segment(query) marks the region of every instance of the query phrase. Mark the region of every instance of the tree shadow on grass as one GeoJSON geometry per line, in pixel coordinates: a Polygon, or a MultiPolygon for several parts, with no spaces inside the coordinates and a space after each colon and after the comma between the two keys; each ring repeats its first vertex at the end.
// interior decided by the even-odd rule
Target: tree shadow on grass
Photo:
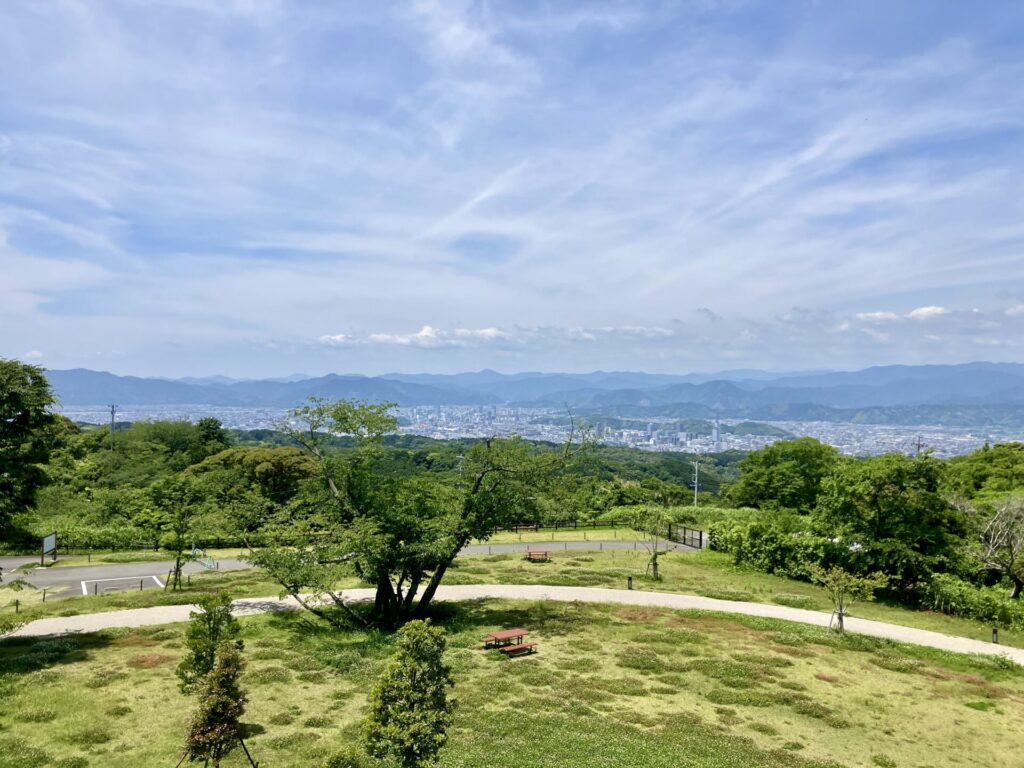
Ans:
{"type": "Polygon", "coordinates": [[[526,604],[511,605],[488,599],[470,601],[450,602],[438,602],[431,606],[430,617],[434,622],[443,625],[451,635],[471,631],[478,632],[495,629],[522,628],[541,632],[549,636],[562,636],[586,632],[608,622],[607,610],[584,604],[539,601],[526,604]]]}
{"type": "Polygon", "coordinates": [[[107,633],[90,633],[86,634],[38,638],[7,638],[0,641],[0,679],[9,676],[26,675],[56,666],[81,662],[89,660],[93,652],[110,646],[117,638],[107,633]]]}

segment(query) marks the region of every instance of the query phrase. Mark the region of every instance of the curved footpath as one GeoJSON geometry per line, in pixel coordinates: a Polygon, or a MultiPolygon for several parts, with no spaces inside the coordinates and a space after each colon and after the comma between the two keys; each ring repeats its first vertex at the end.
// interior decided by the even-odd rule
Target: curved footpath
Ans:
{"type": "MultiPolygon", "coordinates": [[[[685,594],[578,587],[532,585],[452,585],[439,587],[436,598],[443,601],[463,601],[485,599],[541,600],[600,603],[656,607],[681,610],[694,609],[778,619],[825,627],[829,624],[831,614],[770,604],[721,600],[685,594]]],[[[137,627],[187,621],[194,605],[177,605],[125,610],[36,620],[18,629],[11,637],[37,637],[94,632],[103,629],[137,627]]],[[[847,631],[904,643],[957,652],[1007,657],[1024,666],[1024,650],[930,631],[870,620],[848,617],[845,623],[847,631]]],[[[299,609],[291,598],[249,598],[235,601],[235,614],[242,616],[268,612],[299,609]]],[[[341,593],[349,601],[373,600],[373,589],[351,589],[341,593]]]]}

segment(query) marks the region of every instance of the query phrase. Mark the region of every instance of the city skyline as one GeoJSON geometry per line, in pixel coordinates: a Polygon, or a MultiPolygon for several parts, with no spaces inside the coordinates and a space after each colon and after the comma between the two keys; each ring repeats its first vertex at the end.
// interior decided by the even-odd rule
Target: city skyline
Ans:
{"type": "Polygon", "coordinates": [[[69,2],[0,5],[0,354],[60,369],[83,367],[136,375],[268,377],[292,374],[549,370],[711,371],[736,368],[852,370],[874,365],[1019,360],[1024,337],[1023,180],[1013,171],[1024,158],[1024,65],[1018,52],[1024,9],[1018,2],[990,2],[982,14],[959,2],[825,4],[752,2],[573,4],[429,1],[378,6],[245,0],[217,3],[177,0],[69,2]]]}

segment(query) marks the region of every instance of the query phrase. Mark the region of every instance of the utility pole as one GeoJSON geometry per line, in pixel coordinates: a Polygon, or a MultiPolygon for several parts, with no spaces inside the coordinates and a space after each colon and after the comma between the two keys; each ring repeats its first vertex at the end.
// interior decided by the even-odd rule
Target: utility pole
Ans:
{"type": "Polygon", "coordinates": [[[924,447],[923,440],[919,434],[916,441],[916,451],[915,456],[919,457],[924,447]]]}
{"type": "Polygon", "coordinates": [[[694,488],[694,498],[693,507],[698,507],[699,470],[699,462],[695,460],[692,462],[694,470],[693,482],[694,488]]]}
{"type": "Polygon", "coordinates": [[[117,404],[109,404],[110,414],[110,448],[113,452],[114,448],[115,417],[118,408],[117,404]]]}

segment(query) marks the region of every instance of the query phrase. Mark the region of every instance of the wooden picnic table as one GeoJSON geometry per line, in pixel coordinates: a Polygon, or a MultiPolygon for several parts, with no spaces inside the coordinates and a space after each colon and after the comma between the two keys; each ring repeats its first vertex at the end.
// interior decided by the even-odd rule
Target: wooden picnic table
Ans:
{"type": "Polygon", "coordinates": [[[550,558],[550,550],[545,550],[527,549],[526,554],[526,559],[533,561],[548,561],[550,558]]]}
{"type": "Polygon", "coordinates": [[[515,628],[491,633],[483,637],[484,648],[496,648],[507,655],[527,654],[535,652],[536,644],[524,642],[525,636],[529,634],[529,630],[522,628],[515,628]]]}
{"type": "Polygon", "coordinates": [[[493,647],[497,646],[510,644],[514,641],[521,642],[524,637],[529,634],[529,630],[522,628],[513,628],[515,629],[503,630],[489,634],[482,639],[485,644],[493,647]]]}

